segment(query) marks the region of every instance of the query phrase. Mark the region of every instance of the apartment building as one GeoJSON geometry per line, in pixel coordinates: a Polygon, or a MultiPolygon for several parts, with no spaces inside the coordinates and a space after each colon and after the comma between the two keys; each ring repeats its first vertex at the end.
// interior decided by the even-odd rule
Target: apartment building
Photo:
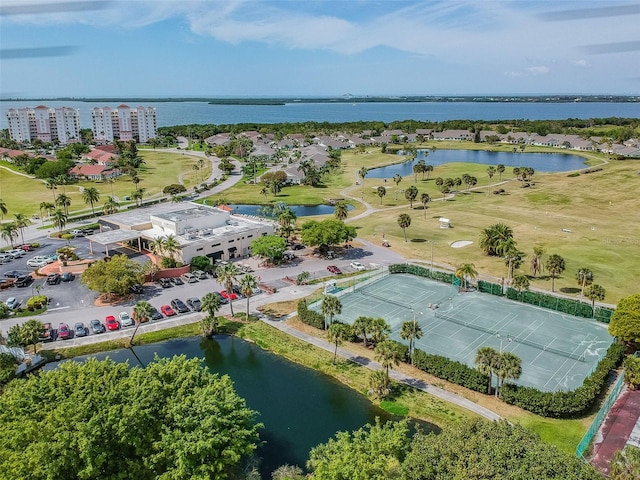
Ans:
{"type": "Polygon", "coordinates": [[[79,111],[69,107],[51,108],[41,105],[34,108],[9,109],[7,115],[10,137],[13,141],[22,142],[31,142],[36,139],[46,142],[57,142],[64,144],[80,141],[80,118],[79,111]]]}
{"type": "Polygon", "coordinates": [[[156,130],[157,126],[156,119],[156,109],[152,107],[145,107],[141,106],[133,108],[123,104],[115,108],[105,107],[101,108],[97,107],[92,109],[92,128],[95,142],[112,142],[115,140],[125,141],[136,140],[137,143],[145,143],[150,139],[156,137],[156,130]]]}

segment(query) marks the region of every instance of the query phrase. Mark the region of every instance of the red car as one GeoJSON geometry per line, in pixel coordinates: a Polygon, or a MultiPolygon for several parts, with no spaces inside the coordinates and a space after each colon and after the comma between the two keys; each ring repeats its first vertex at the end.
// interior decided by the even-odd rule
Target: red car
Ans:
{"type": "Polygon", "coordinates": [[[105,318],[105,323],[107,330],[114,331],[114,330],[118,330],[120,327],[120,325],[114,316],[110,315],[105,318]]]}
{"type": "Polygon", "coordinates": [[[225,290],[223,290],[219,292],[221,296],[225,299],[233,301],[237,299],[238,298],[236,294],[232,292],[230,293],[229,293],[225,290]]]}
{"type": "Polygon", "coordinates": [[[170,305],[162,305],[160,309],[161,313],[168,317],[177,315],[176,314],[176,313],[172,308],[170,305]]]}
{"type": "Polygon", "coordinates": [[[69,339],[71,336],[71,332],[68,325],[65,323],[60,323],[60,324],[58,328],[57,335],[59,339],[64,340],[69,339]]]}
{"type": "Polygon", "coordinates": [[[328,271],[334,274],[340,274],[342,273],[340,269],[336,266],[334,265],[330,265],[326,267],[328,271]]]}
{"type": "Polygon", "coordinates": [[[18,249],[20,249],[27,252],[33,251],[35,249],[30,245],[26,244],[18,247],[18,249]]]}

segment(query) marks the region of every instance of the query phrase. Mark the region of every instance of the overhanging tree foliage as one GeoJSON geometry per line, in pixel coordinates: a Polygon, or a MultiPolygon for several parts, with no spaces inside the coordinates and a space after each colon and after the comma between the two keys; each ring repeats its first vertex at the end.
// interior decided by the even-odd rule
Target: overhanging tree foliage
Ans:
{"type": "Polygon", "coordinates": [[[201,367],[200,361],[182,356],[170,359],[158,359],[145,368],[130,368],[125,364],[117,364],[110,360],[98,361],[94,359],[84,363],[66,362],[57,369],[22,381],[10,383],[0,398],[0,437],[6,441],[0,441],[0,478],[58,479],[133,478],[140,480],[161,478],[226,479],[238,471],[243,460],[255,451],[260,425],[255,423],[255,414],[235,392],[228,376],[220,377],[201,367]]]}
{"type": "Polygon", "coordinates": [[[126,255],[116,255],[107,260],[99,261],[91,265],[82,275],[82,282],[87,285],[90,289],[103,293],[111,293],[121,295],[128,294],[132,285],[143,283],[142,265],[132,260],[128,259],[126,255]]]}
{"type": "Polygon", "coordinates": [[[637,345],[640,344],[640,294],[634,294],[619,301],[613,314],[609,326],[609,333],[613,336],[617,337],[624,342],[637,345]]]}
{"type": "Polygon", "coordinates": [[[328,218],[322,221],[312,220],[304,223],[301,227],[300,235],[303,242],[307,245],[312,246],[329,247],[353,240],[356,236],[356,231],[355,227],[348,226],[340,220],[328,218]]]}
{"type": "Polygon", "coordinates": [[[287,247],[287,243],[285,238],[275,235],[264,235],[252,241],[251,248],[253,254],[268,258],[272,263],[277,264],[281,262],[287,247]]]}

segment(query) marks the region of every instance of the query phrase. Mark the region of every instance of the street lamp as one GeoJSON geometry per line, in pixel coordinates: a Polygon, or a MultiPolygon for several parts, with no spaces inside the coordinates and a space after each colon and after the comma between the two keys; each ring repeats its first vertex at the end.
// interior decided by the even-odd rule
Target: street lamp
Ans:
{"type": "MultiPolygon", "coordinates": [[[[502,354],[503,346],[503,341],[505,338],[499,333],[497,333],[496,336],[499,340],[500,338],[500,349],[499,353],[502,354]]],[[[505,337],[508,341],[508,343],[510,343],[512,342],[512,338],[509,336],[505,337]]]]}

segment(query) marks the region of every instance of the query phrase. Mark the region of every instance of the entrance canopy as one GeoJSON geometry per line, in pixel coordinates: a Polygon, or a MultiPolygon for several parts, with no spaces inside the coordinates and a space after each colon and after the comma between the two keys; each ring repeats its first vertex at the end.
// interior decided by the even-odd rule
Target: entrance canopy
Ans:
{"type": "Polygon", "coordinates": [[[136,239],[138,240],[138,250],[141,251],[140,242],[141,232],[134,230],[128,230],[118,229],[116,230],[111,230],[92,235],[86,237],[90,243],[90,252],[93,253],[93,244],[94,242],[99,244],[105,246],[106,253],[108,256],[108,245],[125,242],[136,239]]]}

